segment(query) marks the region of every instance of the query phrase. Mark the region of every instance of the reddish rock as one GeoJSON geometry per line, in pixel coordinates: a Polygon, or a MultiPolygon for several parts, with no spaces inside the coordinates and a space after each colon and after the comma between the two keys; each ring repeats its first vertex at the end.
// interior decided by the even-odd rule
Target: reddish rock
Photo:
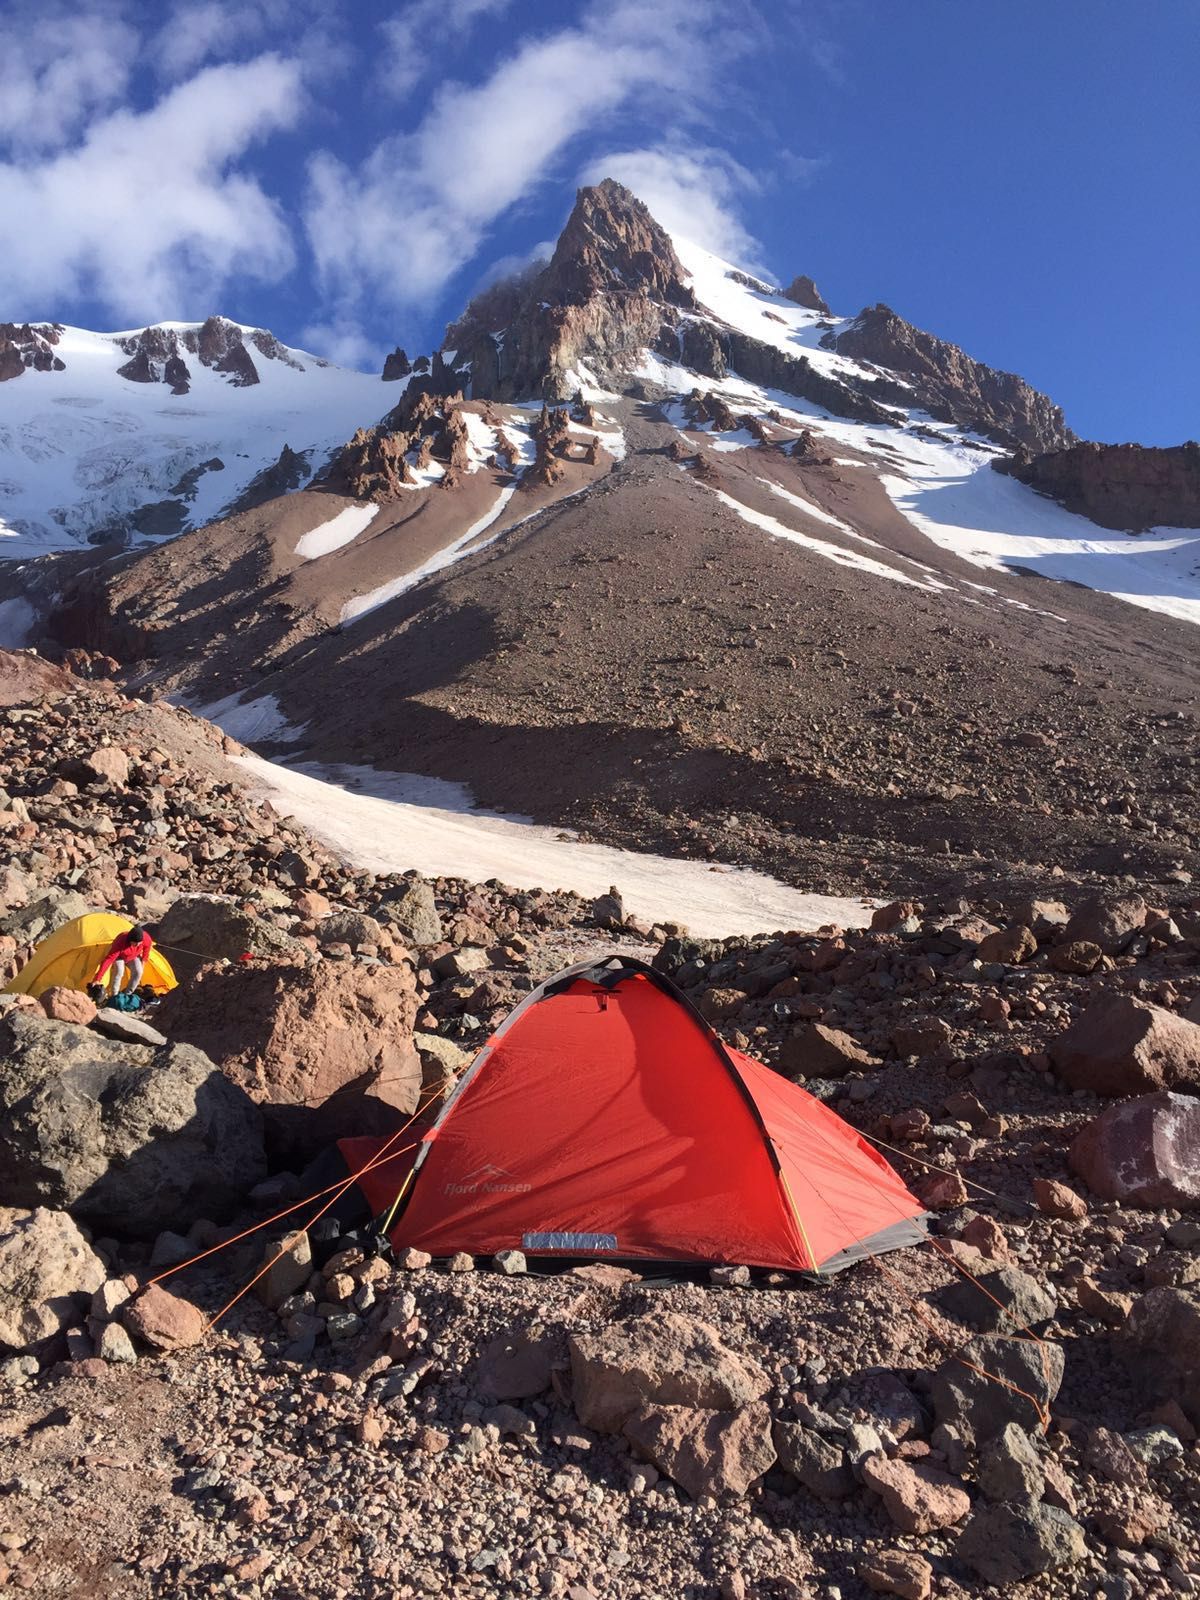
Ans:
{"type": "Polygon", "coordinates": [[[1100,1511],[1095,1520],[1095,1530],[1102,1542],[1109,1546],[1125,1550],[1137,1549],[1162,1528],[1164,1519],[1163,1510],[1152,1502],[1143,1498],[1134,1506],[1113,1508],[1100,1511]]]}
{"type": "Polygon", "coordinates": [[[935,1054],[946,1047],[952,1038],[952,1029],[943,1018],[932,1016],[913,1020],[893,1028],[891,1036],[892,1043],[898,1055],[923,1057],[935,1054]]]}
{"type": "Polygon", "coordinates": [[[43,991],[37,999],[46,1016],[52,1020],[77,1024],[86,1026],[94,1020],[97,1014],[96,1006],[84,991],[56,986],[43,991]]]}
{"type": "Polygon", "coordinates": [[[1063,1220],[1084,1220],[1088,1213],[1087,1202],[1067,1185],[1055,1180],[1035,1178],[1032,1186],[1035,1203],[1043,1214],[1063,1220]]]}
{"type": "Polygon", "coordinates": [[[861,1473],[864,1484],[882,1497],[885,1509],[897,1528],[909,1533],[926,1533],[955,1524],[968,1514],[971,1504],[969,1495],[958,1480],[936,1468],[875,1455],[863,1462],[861,1473]]]}
{"type": "Polygon", "coordinates": [[[1079,1279],[1075,1286],[1076,1298],[1080,1311],[1115,1328],[1125,1324],[1133,1304],[1133,1296],[1102,1290],[1091,1278],[1084,1276],[1079,1279]]]}
{"type": "Polygon", "coordinates": [[[946,1210],[965,1204],[968,1199],[967,1188],[958,1172],[937,1172],[926,1176],[917,1183],[915,1192],[925,1208],[935,1211],[946,1210]]]}
{"type": "Polygon", "coordinates": [[[1074,940],[1069,943],[1056,946],[1050,951],[1049,966],[1060,972],[1076,975],[1088,975],[1096,969],[1103,959],[1103,952],[1098,944],[1082,940],[1074,940]]]}
{"type": "Polygon", "coordinates": [[[1078,1132],[1069,1149],[1070,1165],[1099,1197],[1153,1208],[1171,1206],[1189,1210],[1200,1206],[1200,1100],[1192,1096],[1167,1092],[1142,1096],[1107,1108],[1078,1132]]]}
{"type": "Polygon", "coordinates": [[[761,1398],[769,1390],[769,1377],[756,1363],[733,1352],[710,1324],[680,1313],[668,1312],[659,1315],[616,1322],[598,1332],[573,1334],[569,1340],[576,1412],[581,1422],[602,1432],[620,1433],[627,1418],[642,1405],[699,1407],[706,1410],[733,1411],[761,1398]]]}
{"type": "Polygon", "coordinates": [[[680,1405],[640,1406],[624,1423],[623,1432],[631,1445],[697,1500],[703,1496],[742,1495],[773,1465],[777,1457],[771,1434],[771,1414],[766,1404],[758,1402],[733,1411],[711,1410],[680,1405]]]}
{"type": "Polygon", "coordinates": [[[98,747],[83,759],[83,766],[91,779],[110,783],[122,789],[128,783],[130,768],[129,758],[123,750],[112,744],[98,747]]]}
{"type": "Polygon", "coordinates": [[[873,913],[870,926],[873,931],[889,931],[910,917],[918,914],[922,908],[920,903],[911,901],[897,901],[876,909],[873,913]]]}
{"type": "Polygon", "coordinates": [[[1123,894],[1103,893],[1088,900],[1073,914],[1064,931],[1062,940],[1064,944],[1080,941],[1098,945],[1104,954],[1116,955],[1145,924],[1147,909],[1144,899],[1139,894],[1123,894]]]}
{"type": "Polygon", "coordinates": [[[1030,959],[1037,953],[1037,942],[1030,928],[1021,924],[987,935],[979,944],[975,953],[981,962],[996,962],[1008,965],[1017,965],[1030,959]]]}
{"type": "Polygon", "coordinates": [[[310,966],[284,965],[205,967],[191,984],[175,989],[160,1005],[156,1019],[172,1039],[197,1043],[263,1110],[268,1146],[277,1164],[303,1163],[343,1136],[393,1133],[418,1106],[423,1068],[412,1037],[417,1007],[416,977],[408,967],[321,962],[310,966]]]}
{"type": "Polygon", "coordinates": [[[121,1316],[128,1330],[153,1348],[167,1352],[192,1346],[200,1341],[206,1329],[206,1318],[197,1306],[170,1293],[159,1285],[155,1284],[148,1287],[121,1308],[121,1316]]]}
{"type": "Polygon", "coordinates": [[[1071,1088],[1082,1088],[1101,1095],[1136,1095],[1159,1089],[1200,1087],[1200,1027],[1169,1011],[1126,994],[1099,997],[1063,1034],[1049,1044],[1049,1055],[1059,1075],[1071,1088]]]}
{"type": "Polygon", "coordinates": [[[931,1594],[933,1570],[930,1562],[916,1552],[900,1551],[875,1552],[858,1565],[858,1576],[873,1593],[898,1596],[902,1600],[928,1600],[931,1594]]]}
{"type": "Polygon", "coordinates": [[[293,901],[293,908],[297,915],[306,921],[313,922],[319,921],[331,914],[332,908],[331,902],[323,895],[314,890],[306,889],[299,892],[293,901]]]}
{"type": "MultiPolygon", "coordinates": [[[[779,1070],[792,1079],[819,1078],[840,1078],[850,1071],[879,1066],[878,1060],[863,1050],[851,1036],[840,1030],[814,1023],[797,1027],[782,1045],[779,1057],[779,1070]]],[[[743,1002],[746,996],[738,995],[743,1002]]]]}

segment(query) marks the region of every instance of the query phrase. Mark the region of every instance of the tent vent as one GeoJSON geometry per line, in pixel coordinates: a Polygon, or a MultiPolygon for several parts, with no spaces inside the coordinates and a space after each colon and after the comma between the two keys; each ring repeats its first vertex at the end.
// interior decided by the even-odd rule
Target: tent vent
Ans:
{"type": "Polygon", "coordinates": [[[560,1232],[531,1232],[523,1235],[522,1248],[540,1250],[557,1250],[578,1252],[613,1251],[617,1250],[617,1237],[611,1234],[560,1232]]]}

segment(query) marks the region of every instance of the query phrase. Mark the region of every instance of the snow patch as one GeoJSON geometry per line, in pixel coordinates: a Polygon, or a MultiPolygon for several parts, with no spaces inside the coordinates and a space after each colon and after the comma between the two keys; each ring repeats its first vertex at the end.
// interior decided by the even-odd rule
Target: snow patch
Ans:
{"type": "MultiPolygon", "coordinates": [[[[416,585],[426,577],[452,564],[465,554],[474,552],[470,548],[475,540],[498,519],[515,492],[516,484],[511,484],[501,490],[496,501],[487,513],[468,528],[465,533],[431,557],[418,568],[349,601],[342,607],[340,622],[346,624],[366,615],[416,585]]],[[[494,540],[488,540],[474,547],[481,550],[494,540]]]]}
{"type": "Polygon", "coordinates": [[[377,504],[348,506],[331,519],[302,536],[295,547],[295,554],[306,560],[312,560],[331,553],[352,542],[373,520],[380,508],[377,504]]]}
{"type": "Polygon", "coordinates": [[[830,922],[849,929],[866,926],[872,909],[868,901],[807,894],[754,871],[628,851],[563,838],[558,830],[515,817],[473,809],[470,793],[461,786],[419,776],[382,774],[366,767],[286,768],[250,754],[237,761],[261,785],[277,810],[292,816],[359,868],[380,873],[415,869],[428,877],[451,875],[480,883],[494,877],[518,889],[564,889],[592,897],[617,884],[631,915],[644,922],[679,921],[702,937],[727,937],[777,931],[811,931],[830,922]]]}
{"type": "Polygon", "coordinates": [[[232,738],[247,744],[262,742],[293,742],[304,737],[305,728],[291,723],[282,711],[274,695],[265,695],[243,703],[240,691],[206,706],[192,706],[196,714],[213,723],[232,738]]]}

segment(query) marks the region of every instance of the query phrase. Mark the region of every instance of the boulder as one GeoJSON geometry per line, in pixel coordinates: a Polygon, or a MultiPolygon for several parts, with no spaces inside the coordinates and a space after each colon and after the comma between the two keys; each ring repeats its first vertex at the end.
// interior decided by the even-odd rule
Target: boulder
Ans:
{"type": "Polygon", "coordinates": [[[924,1057],[936,1054],[950,1043],[952,1036],[952,1029],[945,1019],[935,1016],[917,1017],[894,1028],[891,1035],[892,1044],[898,1055],[904,1057],[913,1056],[924,1057]]]}
{"type": "Polygon", "coordinates": [[[897,1550],[875,1552],[858,1563],[857,1575],[873,1593],[898,1596],[902,1600],[929,1600],[932,1590],[933,1569],[929,1561],[915,1552],[897,1550]]]}
{"type": "Polygon", "coordinates": [[[622,896],[614,885],[607,893],[596,898],[591,904],[591,914],[594,925],[601,928],[618,929],[625,925],[626,915],[622,896]]]}
{"type": "Polygon", "coordinates": [[[107,1037],[128,1043],[156,1046],[162,1046],[168,1043],[167,1037],[141,1017],[106,1006],[100,1009],[93,1020],[92,1026],[107,1037]]]}
{"type": "Polygon", "coordinates": [[[296,1170],[343,1135],[391,1135],[417,1107],[422,1085],[422,1064],[412,1040],[417,1004],[416,976],[408,966],[317,963],[309,965],[207,967],[192,983],[172,991],[159,1005],[156,1019],[172,1038],[194,1044],[219,1060],[227,1077],[263,1109],[268,1150],[274,1163],[296,1170]]]}
{"type": "Polygon", "coordinates": [[[771,1418],[768,1406],[759,1401],[735,1410],[713,1410],[682,1405],[640,1405],[625,1421],[622,1432],[634,1448],[694,1498],[727,1494],[742,1495],[775,1463],[776,1454],[771,1435],[771,1418]]]}
{"type": "Polygon", "coordinates": [[[1088,1216],[1087,1202],[1067,1185],[1055,1180],[1035,1178],[1032,1186],[1034,1200],[1042,1214],[1064,1220],[1083,1220],[1088,1216]]]}
{"type": "Polygon", "coordinates": [[[193,978],[204,963],[223,960],[236,961],[243,955],[286,959],[294,963],[309,961],[311,953],[306,946],[272,924],[241,909],[232,901],[221,896],[202,894],[186,894],[175,900],[155,930],[156,941],[169,948],[169,958],[180,980],[193,978]]]}
{"type": "Polygon", "coordinates": [[[1063,932],[1062,939],[1063,944],[1080,941],[1096,945],[1107,955],[1117,955],[1145,925],[1147,905],[1139,894],[1102,893],[1087,900],[1072,915],[1063,932]]]}
{"type": "Polygon", "coordinates": [[[1170,1207],[1189,1209],[1200,1207],[1200,1100],[1190,1095],[1167,1092],[1144,1095],[1108,1107],[1079,1131],[1069,1149],[1069,1163],[1096,1196],[1151,1208],[1170,1207]]]}
{"type": "Polygon", "coordinates": [[[1055,1295],[1032,1275],[1016,1267],[1004,1266],[993,1272],[957,1278],[934,1295],[938,1308],[953,1318],[987,1334],[1009,1334],[1026,1330],[1053,1317],[1056,1309],[1055,1295]]]}
{"type": "Polygon", "coordinates": [[[167,1352],[189,1347],[199,1343],[206,1330],[206,1317],[196,1305],[173,1294],[153,1283],[121,1308],[122,1319],[128,1331],[155,1349],[167,1352]]]}
{"type": "Polygon", "coordinates": [[[123,788],[128,784],[130,772],[130,759],[123,749],[114,745],[101,745],[84,757],[80,764],[82,774],[88,782],[108,783],[118,788],[123,788]]]}
{"type": "Polygon", "coordinates": [[[20,944],[34,943],[92,909],[82,896],[72,891],[52,891],[10,913],[0,920],[0,931],[11,936],[20,944]]]}
{"type": "Polygon", "coordinates": [[[32,1210],[2,1207],[0,1211],[0,1348],[22,1350],[41,1347],[58,1334],[80,1322],[91,1297],[105,1281],[106,1270],[69,1214],[40,1207],[32,1210]]]}
{"type": "Polygon", "coordinates": [[[486,1399],[504,1401],[531,1398],[550,1388],[554,1354],[554,1341],[545,1330],[538,1328],[499,1334],[489,1342],[480,1356],[475,1375],[475,1388],[486,1399]]]}
{"type": "Polygon", "coordinates": [[[1018,923],[1010,927],[988,935],[979,943],[976,952],[977,960],[988,963],[995,962],[1007,965],[1017,965],[1030,959],[1037,953],[1037,941],[1031,929],[1023,924],[1018,923]]]}
{"type": "Polygon", "coordinates": [[[1066,1031],[1049,1044],[1049,1055],[1060,1077],[1071,1087],[1111,1096],[1146,1094],[1157,1089],[1200,1088],[1200,1026],[1168,1010],[1126,994],[1098,997],[1066,1031]]]}
{"type": "Polygon", "coordinates": [[[984,1444],[1012,1422],[1031,1433],[1040,1430],[1043,1417],[1061,1387],[1065,1362],[1062,1346],[1046,1340],[1031,1340],[994,1335],[978,1337],[965,1346],[959,1355],[951,1355],[932,1375],[931,1393],[937,1422],[952,1425],[967,1443],[984,1444]]]}
{"type": "Polygon", "coordinates": [[[441,920],[438,914],[431,885],[421,878],[406,881],[402,888],[385,898],[376,908],[376,919],[391,927],[403,941],[416,946],[428,946],[441,942],[444,936],[441,920]]]}
{"type": "Polygon", "coordinates": [[[1008,1423],[980,1454],[977,1476],[982,1493],[991,1501],[1030,1504],[1040,1501],[1044,1490],[1045,1478],[1037,1452],[1028,1434],[1014,1423],[1008,1423]]]}
{"type": "Polygon", "coordinates": [[[756,1363],[733,1352],[710,1324],[675,1311],[651,1317],[631,1318],[612,1323],[598,1332],[573,1334],[568,1341],[572,1370],[575,1408],[581,1422],[603,1433],[620,1434],[628,1417],[644,1403],[659,1406],[688,1406],[717,1411],[733,1411],[758,1400],[769,1391],[769,1377],[756,1363]]]}
{"type": "Polygon", "coordinates": [[[882,1497],[885,1510],[897,1528],[906,1533],[926,1533],[955,1524],[968,1514],[972,1502],[964,1486],[949,1474],[920,1462],[913,1463],[880,1455],[868,1456],[861,1468],[862,1482],[882,1497]]]}
{"type": "Polygon", "coordinates": [[[284,1301],[304,1288],[314,1269],[312,1250],[307,1232],[301,1231],[280,1240],[269,1240],[264,1247],[260,1268],[265,1270],[254,1285],[255,1293],[260,1301],[270,1309],[277,1309],[284,1301]]]}
{"type": "Polygon", "coordinates": [[[879,1062],[843,1031],[815,1023],[798,1026],[783,1043],[779,1057],[779,1070],[790,1079],[836,1079],[853,1070],[860,1071],[878,1066],[879,1062]]]}
{"type": "Polygon", "coordinates": [[[60,986],[54,986],[43,991],[38,998],[40,1007],[50,1020],[73,1023],[85,1026],[94,1020],[97,1013],[95,1004],[84,991],[60,986]]]}
{"type": "Polygon", "coordinates": [[[992,1504],[978,1508],[958,1539],[954,1552],[986,1585],[1004,1587],[1082,1560],[1086,1553],[1083,1529],[1065,1512],[1047,1504],[1026,1505],[992,1504]]]}
{"type": "Polygon", "coordinates": [[[1122,1343],[1135,1376],[1155,1399],[1176,1401],[1194,1426],[1200,1423],[1200,1291],[1192,1288],[1154,1287],[1135,1301],[1123,1329],[1122,1343]]]}
{"type": "Polygon", "coordinates": [[[317,937],[322,944],[344,943],[354,950],[366,945],[378,949],[385,940],[390,940],[390,935],[376,918],[352,912],[332,913],[322,921],[317,930],[317,937]]]}
{"type": "Polygon", "coordinates": [[[205,1054],[185,1043],[153,1047],[117,1043],[84,1028],[46,1020],[37,1012],[17,1011],[0,1019],[0,1055],[5,1061],[0,1083],[0,1204],[55,1206],[107,1233],[152,1238],[163,1228],[188,1229],[197,1217],[226,1219],[266,1170],[261,1116],[243,1091],[228,1081],[205,1054]]]}
{"type": "Polygon", "coordinates": [[[799,1423],[777,1421],[774,1426],[773,1438],[780,1466],[812,1494],[824,1499],[845,1499],[855,1492],[857,1485],[842,1445],[799,1423]]]}
{"type": "Polygon", "coordinates": [[[421,1096],[423,1104],[431,1104],[448,1096],[474,1057],[451,1040],[441,1035],[418,1031],[413,1034],[413,1042],[419,1056],[422,1070],[421,1096]]]}
{"type": "Polygon", "coordinates": [[[1103,960],[1103,952],[1097,944],[1080,940],[1076,940],[1069,943],[1056,946],[1050,951],[1049,964],[1054,970],[1073,975],[1087,975],[1093,972],[1103,960]]]}

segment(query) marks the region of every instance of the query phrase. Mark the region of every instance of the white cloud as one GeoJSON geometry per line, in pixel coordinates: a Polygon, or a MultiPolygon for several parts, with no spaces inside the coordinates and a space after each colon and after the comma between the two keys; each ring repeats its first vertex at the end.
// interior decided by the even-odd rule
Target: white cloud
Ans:
{"type": "Polygon", "coordinates": [[[434,67],[437,51],[444,49],[448,39],[461,38],[478,18],[503,12],[512,0],[411,0],[399,13],[379,24],[385,47],[385,56],[378,73],[380,84],[394,96],[404,96],[434,67]]]}
{"type": "Polygon", "coordinates": [[[635,193],[668,232],[678,234],[739,265],[758,272],[758,245],[740,220],[739,211],[745,197],[761,192],[762,181],[725,152],[712,147],[674,142],[648,148],[617,151],[588,162],[580,181],[591,184],[612,176],[635,193]]]}
{"type": "Polygon", "coordinates": [[[257,140],[295,123],[303,104],[298,66],[269,53],[242,64],[207,68],[142,112],[120,110],[93,122],[74,146],[34,160],[0,162],[0,214],[29,219],[30,226],[10,229],[5,245],[4,276],[7,303],[13,315],[52,315],[63,300],[88,294],[132,321],[208,312],[223,283],[235,274],[270,282],[280,278],[293,263],[293,245],[277,204],[236,163],[257,140]]]}
{"type": "Polygon", "coordinates": [[[652,109],[661,120],[681,121],[700,107],[725,56],[739,47],[723,30],[722,19],[732,14],[714,0],[607,0],[586,10],[579,24],[524,41],[477,86],[446,85],[433,96],[427,114],[412,134],[385,139],[356,169],[324,152],[312,159],[305,223],[323,285],[344,306],[351,306],[369,289],[392,303],[423,302],[476,253],[492,221],[549,175],[574,138],[632,109],[652,109]]]}
{"type": "Polygon", "coordinates": [[[125,93],[139,48],[139,38],[113,5],[74,7],[12,4],[0,10],[0,144],[25,154],[61,147],[91,116],[118,103],[125,93]]]}
{"type": "Polygon", "coordinates": [[[182,79],[206,62],[231,60],[286,32],[289,60],[303,60],[327,81],[331,70],[340,72],[346,53],[325,24],[330,9],[319,0],[177,0],[149,43],[149,51],[159,75],[171,81],[182,79]]]}
{"type": "Polygon", "coordinates": [[[336,318],[330,321],[309,323],[301,332],[300,341],[303,348],[342,367],[361,370],[381,371],[386,351],[375,341],[371,339],[357,322],[348,318],[336,318]]]}

